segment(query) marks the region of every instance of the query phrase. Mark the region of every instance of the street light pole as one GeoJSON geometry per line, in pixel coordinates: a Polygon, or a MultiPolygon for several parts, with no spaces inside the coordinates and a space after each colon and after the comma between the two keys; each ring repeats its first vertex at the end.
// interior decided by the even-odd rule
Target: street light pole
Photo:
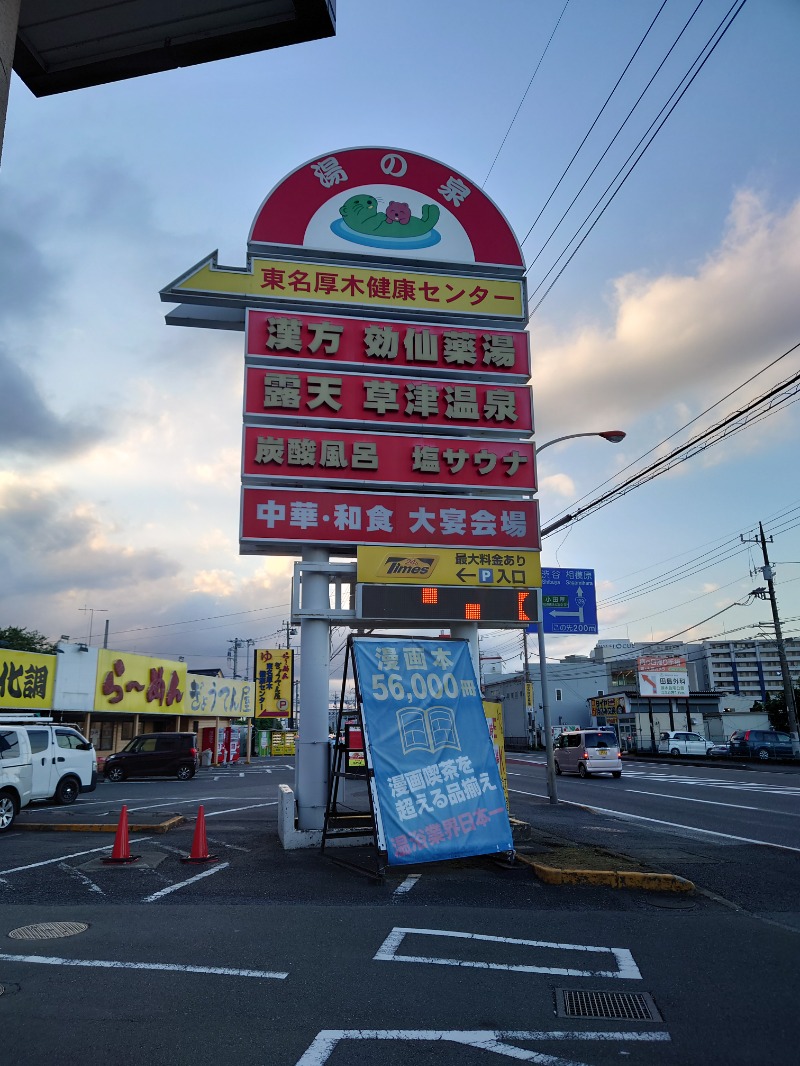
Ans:
{"type": "MultiPolygon", "coordinates": [[[[558,804],[553,743],[549,699],[543,617],[543,600],[541,587],[537,593],[537,628],[540,670],[540,682],[542,690],[542,706],[545,737],[547,773],[547,788],[549,803],[558,804]]],[[[581,437],[600,437],[611,443],[620,443],[627,434],[620,430],[609,430],[568,434],[546,442],[535,449],[536,456],[546,448],[563,441],[581,437]]],[[[540,531],[540,537],[572,519],[571,514],[540,531]]]]}

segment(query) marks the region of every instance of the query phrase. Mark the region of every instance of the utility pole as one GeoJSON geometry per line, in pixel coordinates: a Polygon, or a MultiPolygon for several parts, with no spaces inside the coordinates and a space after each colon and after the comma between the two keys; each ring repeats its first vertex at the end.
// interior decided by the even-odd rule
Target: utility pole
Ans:
{"type": "Polygon", "coordinates": [[[238,652],[240,648],[244,646],[244,642],[239,638],[234,638],[227,641],[231,647],[228,652],[228,661],[232,663],[232,675],[235,680],[238,676],[238,652]]]}
{"type": "Polygon", "coordinates": [[[524,689],[524,700],[526,719],[526,723],[529,741],[529,747],[536,748],[535,717],[534,704],[530,676],[528,656],[528,652],[527,629],[523,629],[523,667],[524,689]]]}
{"type": "MultiPolygon", "coordinates": [[[[798,733],[797,711],[793,683],[786,655],[774,586],[775,571],[769,561],[767,543],[762,523],[759,522],[759,538],[751,540],[740,536],[743,543],[760,543],[762,551],[764,565],[760,569],[767,583],[768,593],[771,605],[776,642],[780,663],[790,732],[792,739],[792,748],[794,757],[800,756],[800,737],[798,733]]],[[[774,539],[770,536],[769,543],[774,539]]]]}
{"type": "Polygon", "coordinates": [[[290,637],[296,635],[297,631],[295,627],[291,626],[291,624],[288,620],[283,623],[283,627],[285,630],[285,638],[286,642],[285,646],[288,650],[290,647],[290,637]]]}

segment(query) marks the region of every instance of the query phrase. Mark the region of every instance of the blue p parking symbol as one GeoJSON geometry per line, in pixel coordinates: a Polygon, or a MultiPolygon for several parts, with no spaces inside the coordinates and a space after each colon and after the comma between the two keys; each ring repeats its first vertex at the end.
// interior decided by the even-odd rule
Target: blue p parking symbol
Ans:
{"type": "Polygon", "coordinates": [[[479,568],[478,575],[479,583],[493,584],[493,568],[479,568]]]}

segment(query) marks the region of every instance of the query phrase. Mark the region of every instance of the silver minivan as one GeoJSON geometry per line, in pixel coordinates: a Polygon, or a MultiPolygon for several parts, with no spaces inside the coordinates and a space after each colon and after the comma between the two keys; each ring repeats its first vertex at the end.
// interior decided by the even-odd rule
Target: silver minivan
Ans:
{"type": "Polygon", "coordinates": [[[554,754],[556,775],[568,772],[579,774],[582,778],[597,773],[609,773],[616,778],[621,778],[621,756],[615,731],[611,728],[596,727],[591,729],[563,731],[555,744],[554,754]]]}

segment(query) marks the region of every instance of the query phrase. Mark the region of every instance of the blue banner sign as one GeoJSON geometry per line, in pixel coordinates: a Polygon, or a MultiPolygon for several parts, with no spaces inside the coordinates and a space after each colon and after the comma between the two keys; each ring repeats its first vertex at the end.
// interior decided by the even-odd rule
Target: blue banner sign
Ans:
{"type": "MultiPolygon", "coordinates": [[[[593,569],[567,569],[542,567],[542,617],[545,634],[598,634],[595,582],[595,573],[593,569]]],[[[537,628],[535,624],[528,628],[528,632],[535,633],[537,628]]]]}
{"type": "Polygon", "coordinates": [[[370,767],[374,770],[374,789],[380,846],[386,850],[390,866],[465,857],[513,850],[512,836],[499,772],[468,645],[464,641],[374,637],[360,637],[352,639],[370,767]]]}

